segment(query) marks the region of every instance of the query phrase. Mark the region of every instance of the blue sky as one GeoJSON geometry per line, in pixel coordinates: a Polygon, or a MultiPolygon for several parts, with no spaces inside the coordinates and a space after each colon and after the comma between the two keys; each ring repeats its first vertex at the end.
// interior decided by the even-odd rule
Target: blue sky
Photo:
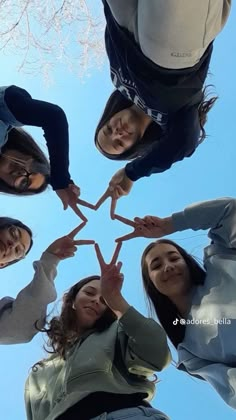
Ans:
{"type": "MultiPolygon", "coordinates": [[[[131,218],[149,214],[163,217],[180,210],[190,203],[225,196],[235,196],[235,183],[233,173],[235,166],[235,86],[236,8],[234,4],[228,24],[215,43],[209,83],[214,84],[219,99],[210,114],[207,129],[209,136],[192,157],[176,164],[167,172],[137,181],[130,195],[119,200],[117,208],[118,213],[131,218]]],[[[93,140],[94,130],[108,96],[112,90],[107,63],[101,71],[94,69],[89,71],[90,75],[83,83],[61,66],[55,72],[53,86],[46,87],[40,75],[33,77],[17,73],[15,59],[1,54],[1,85],[16,84],[27,89],[33,97],[56,103],[64,109],[68,118],[70,129],[70,169],[73,179],[81,188],[81,198],[95,203],[105,190],[112,175],[123,164],[107,160],[95,149],[93,140]]],[[[38,259],[43,251],[54,239],[65,234],[78,224],[79,220],[70,210],[63,211],[60,201],[50,189],[39,197],[22,198],[0,195],[1,216],[6,215],[20,219],[31,227],[34,233],[34,246],[27,258],[16,265],[1,271],[0,296],[15,296],[32,278],[33,273],[32,262],[38,259]]],[[[153,405],[168,414],[172,420],[226,419],[231,420],[235,419],[235,412],[222,401],[209,385],[178,371],[172,366],[158,375],[161,381],[158,385],[153,405]]],[[[0,347],[1,372],[0,391],[0,417],[5,420],[25,420],[23,396],[24,383],[31,366],[45,354],[42,349],[43,339],[39,333],[31,343],[21,345],[0,347]]],[[[126,299],[143,313],[147,313],[141,284],[140,265],[141,253],[149,241],[139,238],[124,244],[120,254],[125,278],[123,292],[126,299]]],[[[82,239],[95,239],[100,245],[104,255],[108,260],[113,252],[115,238],[128,232],[128,227],[109,219],[109,203],[105,202],[97,213],[84,209],[89,221],[78,237],[82,239]]],[[[88,275],[100,273],[93,247],[79,247],[76,257],[60,263],[56,284],[59,299],[63,292],[81,278],[88,275]]],[[[201,258],[203,248],[208,242],[206,232],[185,231],[171,236],[179,243],[195,255],[201,258]]],[[[27,127],[41,145],[45,145],[42,130],[27,127]]]]}

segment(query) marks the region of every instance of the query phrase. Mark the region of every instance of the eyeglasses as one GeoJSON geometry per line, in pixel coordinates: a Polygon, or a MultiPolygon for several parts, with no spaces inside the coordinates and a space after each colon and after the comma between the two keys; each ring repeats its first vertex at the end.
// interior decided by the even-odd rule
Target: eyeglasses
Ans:
{"type": "Polygon", "coordinates": [[[25,169],[21,169],[16,172],[16,171],[11,175],[15,175],[14,186],[18,191],[24,192],[28,190],[31,184],[30,179],[29,177],[33,174],[29,172],[25,169]],[[20,177],[20,181],[19,183],[19,179],[20,177]]]}
{"type": "Polygon", "coordinates": [[[14,178],[13,183],[14,188],[18,190],[19,191],[24,192],[28,190],[31,183],[29,177],[33,174],[25,169],[25,165],[30,164],[28,163],[32,160],[30,158],[26,161],[22,160],[22,159],[10,156],[5,153],[4,152],[3,156],[10,161],[15,164],[20,168],[18,170],[14,169],[11,173],[11,174],[14,178]],[[22,178],[21,179],[20,183],[18,182],[18,178],[22,178]]]}

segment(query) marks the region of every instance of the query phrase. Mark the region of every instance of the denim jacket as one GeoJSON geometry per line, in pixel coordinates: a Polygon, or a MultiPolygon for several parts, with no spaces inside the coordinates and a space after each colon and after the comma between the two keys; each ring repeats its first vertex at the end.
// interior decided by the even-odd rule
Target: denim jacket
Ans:
{"type": "Polygon", "coordinates": [[[6,90],[8,86],[3,87],[2,85],[0,88],[0,152],[2,147],[7,141],[8,139],[8,133],[14,125],[14,127],[19,127],[23,125],[23,124],[18,121],[13,115],[8,108],[6,104],[4,99],[5,91],[6,90]]]}
{"type": "Polygon", "coordinates": [[[209,382],[224,400],[228,404],[236,410],[236,353],[235,348],[236,326],[236,200],[232,198],[223,198],[199,203],[188,207],[182,212],[173,214],[172,218],[176,230],[181,231],[187,229],[197,230],[210,228],[208,235],[212,242],[204,249],[204,266],[206,270],[206,277],[203,285],[197,286],[193,296],[191,309],[186,324],[185,336],[183,342],[179,344],[177,349],[179,358],[178,366],[191,374],[199,376],[209,382]]]}

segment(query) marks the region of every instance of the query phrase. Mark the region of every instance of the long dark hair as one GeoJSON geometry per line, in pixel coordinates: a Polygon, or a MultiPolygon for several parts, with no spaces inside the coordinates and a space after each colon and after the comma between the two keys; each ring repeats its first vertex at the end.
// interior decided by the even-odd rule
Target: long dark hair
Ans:
{"type": "MultiPolygon", "coordinates": [[[[154,143],[162,138],[163,134],[161,127],[157,123],[153,122],[146,129],[142,138],[141,138],[126,151],[120,154],[110,154],[105,152],[98,143],[98,132],[109,120],[115,114],[134,105],[133,102],[127,99],[116,89],[110,96],[106,104],[104,111],[95,131],[95,145],[104,156],[112,160],[131,160],[143,155],[146,150],[154,143]]],[[[198,108],[200,128],[201,129],[198,144],[202,143],[206,137],[206,133],[204,127],[207,121],[207,115],[213,106],[218,97],[214,96],[208,99],[208,85],[203,89],[202,98],[198,108]]]]}
{"type": "Polygon", "coordinates": [[[50,165],[48,159],[40,148],[36,143],[29,133],[27,133],[24,129],[20,128],[12,128],[8,134],[8,140],[6,144],[2,147],[1,153],[2,155],[9,150],[16,150],[24,154],[32,159],[31,165],[27,170],[32,173],[40,173],[45,176],[45,180],[43,184],[37,189],[29,190],[22,192],[4,182],[1,178],[0,181],[0,192],[9,194],[22,195],[28,195],[37,194],[43,192],[47,188],[49,180],[50,172],[50,165]]]}
{"type": "Polygon", "coordinates": [[[110,154],[105,152],[100,146],[98,142],[98,134],[99,130],[103,127],[110,118],[117,113],[134,105],[133,102],[127,99],[116,89],[111,95],[108,100],[101,118],[96,129],[95,134],[95,145],[103,155],[110,159],[115,160],[130,160],[142,155],[148,146],[154,142],[160,139],[162,135],[162,130],[160,126],[153,121],[147,128],[142,138],[137,141],[134,145],[124,152],[120,154],[110,154]]]}
{"type": "Polygon", "coordinates": [[[185,325],[182,325],[178,322],[175,326],[173,322],[179,315],[176,305],[166,296],[159,292],[153,284],[149,276],[146,260],[146,256],[155,245],[160,244],[169,244],[174,246],[183,258],[188,267],[193,285],[199,285],[204,284],[206,272],[195,259],[194,257],[189,254],[181,247],[173,241],[166,239],[162,239],[151,243],[144,250],[141,261],[142,279],[150,311],[154,310],[160,322],[174,346],[177,348],[178,344],[183,341],[185,333],[185,325]]]}
{"type": "MultiPolygon", "coordinates": [[[[27,226],[21,222],[19,220],[7,217],[0,217],[0,235],[2,230],[11,226],[15,226],[23,229],[26,230],[30,237],[30,245],[25,255],[27,255],[32,247],[33,244],[32,233],[31,229],[27,226]]],[[[18,262],[19,261],[21,260],[17,259],[10,262],[9,262],[3,267],[0,266],[0,269],[6,268],[8,266],[18,262]]]]}
{"type": "Polygon", "coordinates": [[[204,128],[208,118],[208,114],[210,110],[211,110],[215,103],[218,98],[218,96],[214,96],[210,97],[209,88],[214,86],[210,85],[207,85],[203,90],[203,97],[201,102],[198,108],[199,118],[199,122],[201,130],[200,136],[199,139],[198,144],[200,144],[204,141],[207,136],[206,132],[204,128]]]}
{"type": "MultiPolygon", "coordinates": [[[[74,345],[78,339],[77,324],[77,319],[75,310],[72,307],[77,294],[83,286],[94,280],[100,280],[100,276],[96,275],[92,275],[81,280],[69,289],[70,290],[63,295],[63,303],[60,315],[51,319],[48,323],[46,328],[41,329],[39,330],[46,333],[48,337],[46,352],[53,354],[56,354],[63,358],[65,358],[66,351],[74,345]]],[[[94,330],[101,332],[108,328],[117,318],[108,306],[101,318],[97,320],[93,327],[94,330]]]]}

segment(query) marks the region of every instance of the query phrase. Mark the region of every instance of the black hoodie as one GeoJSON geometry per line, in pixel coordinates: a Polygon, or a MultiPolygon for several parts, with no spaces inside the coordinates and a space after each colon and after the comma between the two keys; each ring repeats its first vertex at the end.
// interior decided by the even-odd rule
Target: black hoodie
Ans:
{"type": "Polygon", "coordinates": [[[126,98],[130,100],[152,118],[154,122],[160,125],[162,129],[162,136],[148,148],[146,153],[127,164],[125,170],[128,177],[134,181],[142,177],[166,170],[175,162],[192,155],[198,145],[200,134],[198,108],[203,98],[203,85],[206,78],[213,48],[212,42],[208,47],[200,61],[193,67],[178,70],[162,68],[153,62],[145,56],[129,31],[119,26],[112,14],[108,5],[104,0],[104,11],[107,24],[105,35],[106,50],[110,63],[111,78],[114,85],[126,98]]]}

